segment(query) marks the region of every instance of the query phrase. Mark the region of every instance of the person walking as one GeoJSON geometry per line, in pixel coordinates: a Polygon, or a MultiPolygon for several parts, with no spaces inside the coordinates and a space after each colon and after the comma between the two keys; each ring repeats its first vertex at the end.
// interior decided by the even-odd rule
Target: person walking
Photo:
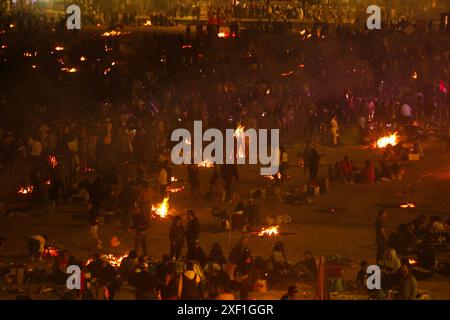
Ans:
{"type": "Polygon", "coordinates": [[[134,214],[132,219],[133,221],[133,228],[135,231],[134,247],[133,249],[137,252],[139,252],[139,246],[142,246],[143,251],[143,255],[147,256],[147,230],[149,226],[148,215],[141,213],[143,212],[139,212],[134,214]]]}
{"type": "Polygon", "coordinates": [[[184,243],[185,231],[182,225],[182,221],[181,216],[176,216],[173,220],[170,230],[169,234],[170,242],[170,252],[169,256],[172,260],[174,257],[177,261],[181,256],[181,254],[184,243]]]}

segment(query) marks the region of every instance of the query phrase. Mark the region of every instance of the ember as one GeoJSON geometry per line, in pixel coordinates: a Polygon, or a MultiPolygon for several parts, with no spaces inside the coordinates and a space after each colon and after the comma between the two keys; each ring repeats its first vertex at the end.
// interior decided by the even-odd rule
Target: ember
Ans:
{"type": "Polygon", "coordinates": [[[43,256],[45,258],[50,258],[57,257],[59,254],[59,249],[56,248],[51,246],[49,246],[44,249],[43,256]]]}
{"type": "Polygon", "coordinates": [[[416,205],[413,203],[403,203],[405,204],[401,204],[400,207],[403,208],[416,208],[416,205]]]}
{"type": "Polygon", "coordinates": [[[214,166],[214,164],[209,160],[207,159],[201,162],[202,163],[197,164],[198,167],[209,168],[215,167],[214,166]]]}
{"type": "Polygon", "coordinates": [[[279,234],[279,226],[277,225],[275,226],[268,227],[266,228],[262,228],[262,229],[258,234],[259,237],[266,237],[275,236],[279,234]]]}
{"type": "Polygon", "coordinates": [[[180,186],[182,187],[168,187],[167,191],[171,193],[175,193],[182,192],[184,190],[184,186],[180,186]]]}
{"type": "Polygon", "coordinates": [[[48,159],[48,162],[51,167],[54,168],[58,165],[58,162],[55,156],[51,155],[50,155],[48,159]]]}
{"type": "Polygon", "coordinates": [[[20,187],[20,188],[17,192],[17,194],[22,195],[27,195],[32,193],[33,191],[33,187],[34,186],[30,185],[25,187],[20,187]]]}
{"type": "Polygon", "coordinates": [[[129,34],[129,32],[125,32],[117,31],[114,30],[110,32],[104,32],[102,35],[102,37],[111,37],[123,35],[129,34]]]}
{"type": "Polygon", "coordinates": [[[169,198],[167,197],[165,197],[162,203],[156,205],[152,205],[152,212],[155,216],[159,216],[161,218],[166,218],[168,217],[169,207],[169,203],[168,205],[169,198]]]}
{"type": "Polygon", "coordinates": [[[399,137],[397,132],[395,132],[395,133],[388,136],[382,137],[378,139],[374,145],[375,148],[384,148],[389,144],[393,146],[397,145],[399,141],[399,137]]]}

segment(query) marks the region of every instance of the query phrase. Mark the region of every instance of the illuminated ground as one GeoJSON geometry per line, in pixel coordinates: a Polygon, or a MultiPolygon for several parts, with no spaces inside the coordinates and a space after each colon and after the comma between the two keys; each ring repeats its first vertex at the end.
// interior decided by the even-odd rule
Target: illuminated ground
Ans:
{"type": "MultiPolygon", "coordinates": [[[[427,145],[426,158],[419,162],[409,162],[406,177],[404,181],[371,185],[347,184],[333,184],[327,194],[314,198],[314,203],[307,206],[291,206],[275,200],[265,200],[259,205],[263,216],[268,215],[287,213],[293,217],[293,223],[282,227],[281,231],[293,234],[267,239],[251,237],[250,244],[253,253],[267,258],[275,241],[280,240],[284,241],[289,261],[296,262],[301,259],[304,250],[309,249],[317,256],[321,254],[338,254],[353,261],[351,268],[345,270],[345,278],[350,281],[354,281],[359,262],[364,259],[374,263],[375,253],[373,223],[380,207],[387,207],[390,213],[389,224],[395,227],[414,218],[420,213],[430,216],[439,214],[446,220],[450,215],[448,196],[450,192],[450,157],[443,155],[444,147],[442,143],[434,142],[427,145]],[[410,201],[417,203],[417,209],[407,210],[398,208],[399,203],[410,201]],[[337,208],[337,214],[326,213],[330,208],[337,208]]],[[[53,214],[34,211],[26,217],[18,216],[2,220],[0,224],[0,234],[5,234],[9,240],[3,254],[5,260],[20,259],[26,255],[26,236],[37,233],[47,233],[52,241],[62,248],[66,248],[79,257],[87,257],[96,250],[94,242],[88,235],[88,225],[81,217],[87,214],[78,206],[62,206],[53,214]]],[[[212,219],[209,210],[218,203],[189,200],[189,191],[174,195],[170,200],[171,208],[181,214],[188,208],[193,208],[197,213],[203,225],[201,241],[205,250],[209,251],[213,242],[219,242],[224,250],[228,251],[228,234],[217,230],[218,223],[212,219]]],[[[364,160],[371,158],[375,160],[378,155],[376,151],[364,150],[360,147],[349,147],[337,149],[322,147],[319,152],[326,154],[322,162],[321,174],[326,175],[327,166],[347,154],[361,166],[364,160]]],[[[150,226],[149,237],[150,251],[152,256],[159,257],[169,250],[168,233],[169,221],[155,221],[150,226]]],[[[433,299],[450,299],[449,285],[450,279],[436,274],[431,281],[419,282],[419,290],[430,294],[433,299]]],[[[131,232],[122,231],[112,225],[107,225],[100,228],[100,235],[106,244],[113,235],[120,237],[121,245],[117,248],[104,250],[105,252],[124,253],[131,248],[133,236],[131,232]]],[[[258,185],[263,186],[270,182],[258,176],[257,167],[240,168],[241,182],[238,189],[244,194],[258,185]]],[[[286,189],[303,183],[301,168],[292,167],[289,172],[290,182],[286,189]]],[[[4,197],[14,192],[17,185],[12,176],[2,176],[4,197]]],[[[313,294],[311,286],[300,284],[300,298],[311,298],[313,294]]],[[[300,145],[291,145],[288,149],[291,164],[295,164],[300,145]]],[[[203,192],[207,188],[211,169],[201,169],[203,192]]],[[[181,180],[188,180],[185,168],[175,168],[175,176],[181,180]]],[[[364,298],[363,293],[347,293],[339,298],[364,298]]],[[[118,298],[132,298],[131,290],[123,290],[118,298]]],[[[271,290],[268,297],[278,299],[283,292],[271,290]]],[[[232,244],[236,243],[241,234],[235,231],[232,235],[232,244]]],[[[35,295],[36,299],[52,297],[35,295]]],[[[230,208],[232,204],[218,204],[230,208]]],[[[15,296],[9,295],[3,297],[10,298],[15,296]]]]}

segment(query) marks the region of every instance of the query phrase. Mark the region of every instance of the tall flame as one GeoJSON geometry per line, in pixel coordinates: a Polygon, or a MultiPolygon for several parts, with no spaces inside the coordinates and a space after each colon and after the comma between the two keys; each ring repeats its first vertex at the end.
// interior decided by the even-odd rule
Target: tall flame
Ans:
{"type": "Polygon", "coordinates": [[[234,133],[235,136],[238,141],[238,145],[239,149],[237,151],[237,157],[243,159],[241,158],[245,158],[245,127],[239,124],[234,133]],[[241,140],[240,144],[239,141],[239,140],[241,140]]]}
{"type": "Polygon", "coordinates": [[[165,197],[162,203],[156,205],[152,205],[152,212],[156,215],[162,218],[166,218],[168,217],[169,207],[169,203],[168,205],[169,198],[167,197],[165,197]]]}

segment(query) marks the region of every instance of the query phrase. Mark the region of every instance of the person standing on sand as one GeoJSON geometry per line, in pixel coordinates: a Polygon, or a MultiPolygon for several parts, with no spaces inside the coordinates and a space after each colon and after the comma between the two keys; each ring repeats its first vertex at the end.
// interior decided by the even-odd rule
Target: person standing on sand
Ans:
{"type": "Polygon", "coordinates": [[[375,222],[375,231],[376,239],[377,251],[376,255],[377,263],[384,259],[387,248],[387,241],[388,233],[386,223],[387,216],[387,212],[383,209],[380,209],[379,214],[378,212],[378,217],[375,222]]]}

